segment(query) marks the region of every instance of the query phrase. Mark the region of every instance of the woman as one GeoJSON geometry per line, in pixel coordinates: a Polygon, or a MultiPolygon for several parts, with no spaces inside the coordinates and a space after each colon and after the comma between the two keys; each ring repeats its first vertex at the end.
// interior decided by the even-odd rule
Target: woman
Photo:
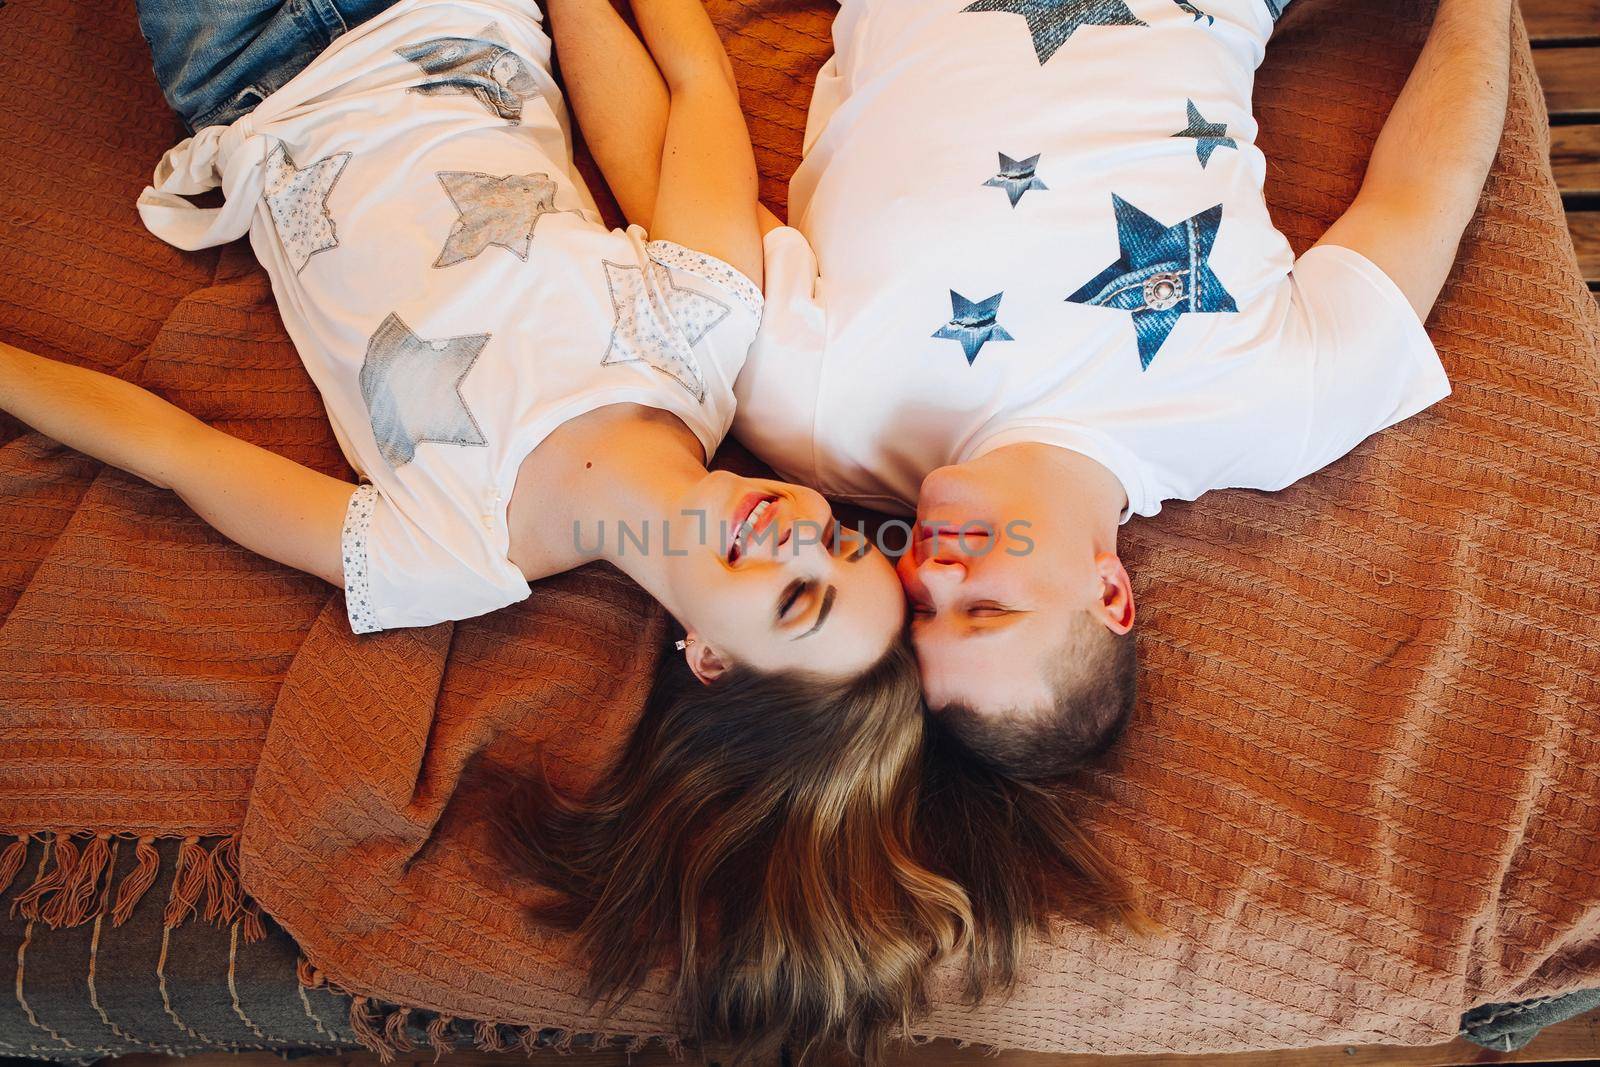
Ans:
{"type": "MultiPolygon", "coordinates": [[[[527,853],[592,941],[603,935],[612,954],[594,958],[594,992],[613,998],[656,962],[677,966],[684,1024],[706,1037],[799,1041],[854,1037],[913,1010],[927,965],[962,941],[968,920],[963,892],[910,857],[922,727],[914,664],[903,642],[903,604],[891,567],[870,545],[840,537],[823,498],[802,488],[705,469],[732,418],[732,386],[759,321],[761,262],[753,157],[724,54],[698,0],[641,1],[636,12],[671,93],[644,203],[620,153],[601,156],[632,217],[652,230],[606,231],[573,164],[563,102],[550,76],[550,48],[535,5],[504,0],[404,1],[373,13],[326,3],[273,6],[267,15],[147,4],[140,15],[172,99],[203,129],[164,158],[140,213],[155,234],[189,249],[249,236],[359,484],[324,475],[209,427],[133,384],[0,346],[0,408],[56,439],[176,493],[219,531],[256,552],[344,587],[352,628],[364,632],[473,616],[527,597],[528,582],[597,560],[611,561],[658,598],[684,626],[683,691],[663,689],[612,776],[589,798],[556,798],[536,782],[527,853]],[[219,185],[225,204],[203,210],[182,197],[219,185]],[[366,14],[310,62],[304,52],[331,35],[366,14]]],[[[554,15],[576,29],[605,5],[556,2],[554,15]]],[[[613,77],[602,63],[572,78],[613,77]]]]}

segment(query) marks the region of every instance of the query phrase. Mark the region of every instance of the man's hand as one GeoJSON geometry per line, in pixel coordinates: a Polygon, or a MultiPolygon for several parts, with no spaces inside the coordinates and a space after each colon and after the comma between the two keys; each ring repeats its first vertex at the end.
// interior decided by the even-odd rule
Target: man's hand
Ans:
{"type": "Polygon", "coordinates": [[[1474,215],[1503,132],[1508,96],[1512,0],[1441,0],[1432,32],[1377,141],[1363,184],[1351,208],[1330,228],[1319,243],[1345,246],[1369,258],[1400,287],[1421,319],[1427,319],[1452,269],[1463,233],[1474,215]]]}

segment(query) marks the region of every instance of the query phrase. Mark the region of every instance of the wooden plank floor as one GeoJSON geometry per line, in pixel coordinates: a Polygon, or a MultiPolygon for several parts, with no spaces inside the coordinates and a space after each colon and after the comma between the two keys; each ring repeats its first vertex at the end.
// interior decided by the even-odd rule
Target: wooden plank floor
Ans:
{"type": "Polygon", "coordinates": [[[1592,291],[1600,302],[1600,0],[1523,0],[1522,7],[1535,50],[1535,59],[1548,104],[1552,125],[1552,162],[1563,198],[1581,269],[1592,291]]]}
{"type": "MultiPolygon", "coordinates": [[[[1300,1050],[1211,1056],[1094,1056],[1007,1052],[995,1056],[978,1047],[958,1048],[953,1042],[941,1041],[891,1054],[883,1067],[1463,1067],[1470,1064],[1516,1063],[1525,1065],[1594,1062],[1600,1052],[1600,1011],[1545,1030],[1527,1049],[1511,1053],[1495,1053],[1462,1041],[1424,1048],[1392,1046],[1338,1046],[1300,1050]]],[[[533,1055],[555,1067],[729,1067],[730,1060],[723,1050],[713,1050],[703,1057],[689,1052],[679,1061],[658,1048],[632,1054],[619,1050],[562,1054],[546,1051],[533,1055]]],[[[136,1055],[105,1062],[107,1067],[280,1067],[284,1061],[265,1053],[223,1054],[199,1054],[180,1061],[156,1055],[136,1055]]],[[[442,1067],[508,1067],[525,1059],[522,1053],[489,1054],[462,1050],[442,1060],[442,1067]]],[[[295,1058],[293,1067],[382,1067],[377,1056],[369,1052],[342,1055],[295,1058]]],[[[434,1067],[431,1053],[398,1056],[391,1067],[434,1067]]],[[[752,1062],[748,1067],[789,1067],[780,1063],[752,1062]]],[[[847,1067],[838,1062],[818,1067],[847,1067]]]]}

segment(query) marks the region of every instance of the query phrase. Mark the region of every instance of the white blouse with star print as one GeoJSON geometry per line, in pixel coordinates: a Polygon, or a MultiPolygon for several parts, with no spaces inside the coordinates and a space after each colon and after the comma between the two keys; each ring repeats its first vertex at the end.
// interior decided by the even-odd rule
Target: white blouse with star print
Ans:
{"type": "Polygon", "coordinates": [[[727,264],[681,246],[604,228],[572,160],[567,114],[549,71],[551,47],[534,4],[511,0],[402,1],[339,39],[298,76],[232,127],[210,127],[166,154],[139,206],[151,231],[182,248],[199,248],[248,235],[270,277],[284,322],[321,394],[339,445],[366,484],[353,495],[344,532],[344,568],[351,625],[358,633],[470,617],[525,599],[529,585],[510,560],[506,510],[521,461],[560,424],[605,405],[633,403],[671,411],[713,452],[731,426],[735,380],[759,324],[763,297],[750,282],[727,264]],[[181,197],[220,185],[227,199],[221,208],[201,210],[181,197]]]}
{"type": "Polygon", "coordinates": [[[768,234],[764,326],[737,385],[736,436],[786,477],[888,511],[913,510],[922,479],[934,469],[1022,441],[1054,444],[1094,457],[1122,480],[1134,515],[1220,487],[1281,488],[1341,457],[1366,437],[1446,397],[1450,386],[1430,341],[1398,288],[1375,265],[1350,250],[1323,246],[1294,261],[1262,198],[1266,166],[1251,109],[1254,73],[1287,0],[844,0],[833,31],[837,53],[819,75],[789,206],[793,226],[768,234]]]}

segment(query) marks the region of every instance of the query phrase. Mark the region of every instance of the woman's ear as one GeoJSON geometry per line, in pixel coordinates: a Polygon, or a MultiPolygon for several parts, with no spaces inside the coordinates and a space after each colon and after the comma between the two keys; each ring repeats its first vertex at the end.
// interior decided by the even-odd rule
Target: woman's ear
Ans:
{"type": "Polygon", "coordinates": [[[699,640],[695,635],[691,634],[685,639],[684,652],[686,663],[691,671],[702,684],[709,684],[720,678],[731,666],[713,649],[699,640]]]}
{"type": "Polygon", "coordinates": [[[1131,631],[1135,620],[1135,607],[1130,579],[1118,556],[1111,552],[1100,552],[1095,559],[1095,569],[1101,581],[1101,600],[1097,610],[1098,619],[1114,634],[1123,635],[1131,631]]]}

